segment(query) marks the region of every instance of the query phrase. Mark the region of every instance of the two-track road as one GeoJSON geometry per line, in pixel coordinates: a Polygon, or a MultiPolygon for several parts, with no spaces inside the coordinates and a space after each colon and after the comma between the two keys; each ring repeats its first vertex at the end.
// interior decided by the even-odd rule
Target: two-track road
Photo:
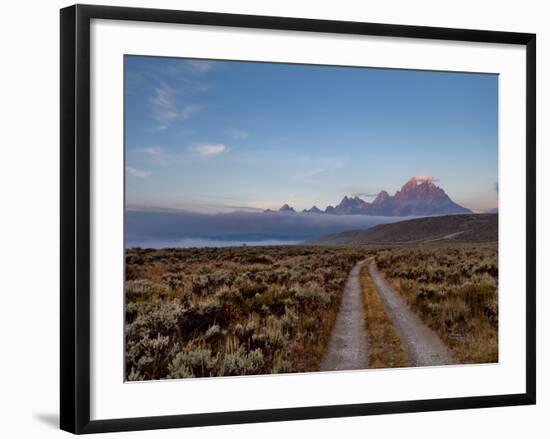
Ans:
{"type": "Polygon", "coordinates": [[[363,260],[356,264],[350,272],[344,291],[340,308],[321,367],[321,371],[369,369],[369,342],[366,330],[366,325],[364,311],[363,294],[360,281],[361,271],[366,264],[375,286],[384,304],[385,310],[399,333],[408,355],[411,366],[432,366],[454,364],[453,359],[448,350],[437,334],[421,321],[395,289],[387,282],[378,270],[374,261],[370,260],[363,260]]]}

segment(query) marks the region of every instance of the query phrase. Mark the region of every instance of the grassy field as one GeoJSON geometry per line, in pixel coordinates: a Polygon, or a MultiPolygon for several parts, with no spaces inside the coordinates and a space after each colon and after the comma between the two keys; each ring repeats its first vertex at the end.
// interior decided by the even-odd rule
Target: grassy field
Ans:
{"type": "MultiPolygon", "coordinates": [[[[421,319],[436,331],[460,363],[494,362],[498,360],[498,269],[496,244],[433,244],[420,246],[350,247],[306,246],[179,249],[127,249],[126,254],[126,379],[131,381],[174,378],[223,376],[315,371],[319,369],[338,310],[344,286],[351,268],[360,260],[373,256],[386,277],[398,290],[421,319]]],[[[366,330],[369,337],[371,367],[401,367],[409,364],[397,331],[388,317],[367,270],[363,270],[361,282],[365,301],[366,330]]]]}
{"type": "Polygon", "coordinates": [[[362,252],[352,249],[293,247],[244,247],[225,249],[202,249],[126,250],[126,378],[130,380],[241,375],[310,371],[318,370],[337,313],[344,284],[352,267],[362,257],[362,252]]]}
{"type": "Polygon", "coordinates": [[[352,230],[336,234],[321,236],[311,241],[312,244],[329,245],[377,245],[416,244],[427,243],[439,241],[440,244],[466,243],[485,243],[498,241],[498,214],[459,214],[457,215],[436,216],[405,220],[394,223],[380,224],[365,230],[352,230]]]}
{"type": "Polygon", "coordinates": [[[436,331],[442,339],[450,348],[454,357],[461,363],[489,363],[498,361],[498,268],[497,243],[491,244],[453,244],[397,247],[376,252],[376,261],[379,268],[394,285],[421,319],[436,331]]]}

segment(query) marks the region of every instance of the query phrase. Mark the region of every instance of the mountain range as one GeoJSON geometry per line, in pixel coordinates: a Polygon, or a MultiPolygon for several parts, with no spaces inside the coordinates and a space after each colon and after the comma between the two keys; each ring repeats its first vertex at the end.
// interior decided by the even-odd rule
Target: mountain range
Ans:
{"type": "MultiPolygon", "coordinates": [[[[302,213],[309,213],[343,215],[400,216],[417,216],[473,213],[470,209],[464,207],[451,200],[444,190],[435,184],[433,178],[424,178],[414,177],[407,181],[392,197],[385,190],[381,191],[371,203],[363,200],[357,196],[352,197],[344,196],[340,203],[335,206],[329,205],[324,211],[315,206],[310,209],[304,209],[302,213]]],[[[289,213],[296,213],[295,209],[285,203],[278,211],[289,213]]]]}

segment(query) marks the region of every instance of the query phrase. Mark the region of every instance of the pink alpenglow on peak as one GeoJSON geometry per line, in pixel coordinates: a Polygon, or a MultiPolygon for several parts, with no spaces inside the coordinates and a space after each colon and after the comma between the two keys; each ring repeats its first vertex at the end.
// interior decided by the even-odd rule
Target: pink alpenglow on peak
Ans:
{"type": "MultiPolygon", "coordinates": [[[[327,206],[324,212],[314,206],[310,209],[304,209],[302,213],[322,213],[338,215],[360,215],[383,216],[421,216],[471,213],[472,211],[452,201],[443,189],[435,184],[439,180],[433,176],[425,175],[412,176],[392,197],[387,191],[381,190],[372,203],[365,201],[357,196],[353,197],[344,196],[337,206],[327,206]]],[[[295,212],[293,208],[285,204],[278,210],[282,212],[295,212]]]]}

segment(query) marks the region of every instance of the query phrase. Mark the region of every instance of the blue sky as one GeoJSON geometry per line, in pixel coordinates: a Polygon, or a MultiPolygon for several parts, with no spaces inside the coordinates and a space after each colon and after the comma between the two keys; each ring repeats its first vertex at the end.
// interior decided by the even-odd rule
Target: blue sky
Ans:
{"type": "Polygon", "coordinates": [[[223,212],[245,208],[277,208],[287,202],[298,210],[316,205],[321,208],[338,203],[344,195],[363,194],[364,199],[371,201],[370,195],[386,189],[391,195],[414,175],[433,175],[453,200],[476,211],[497,207],[498,151],[498,76],[492,75],[222,61],[204,61],[169,58],[125,56],[125,107],[126,201],[130,207],[149,206],[192,210],[204,212],[223,212]]]}

